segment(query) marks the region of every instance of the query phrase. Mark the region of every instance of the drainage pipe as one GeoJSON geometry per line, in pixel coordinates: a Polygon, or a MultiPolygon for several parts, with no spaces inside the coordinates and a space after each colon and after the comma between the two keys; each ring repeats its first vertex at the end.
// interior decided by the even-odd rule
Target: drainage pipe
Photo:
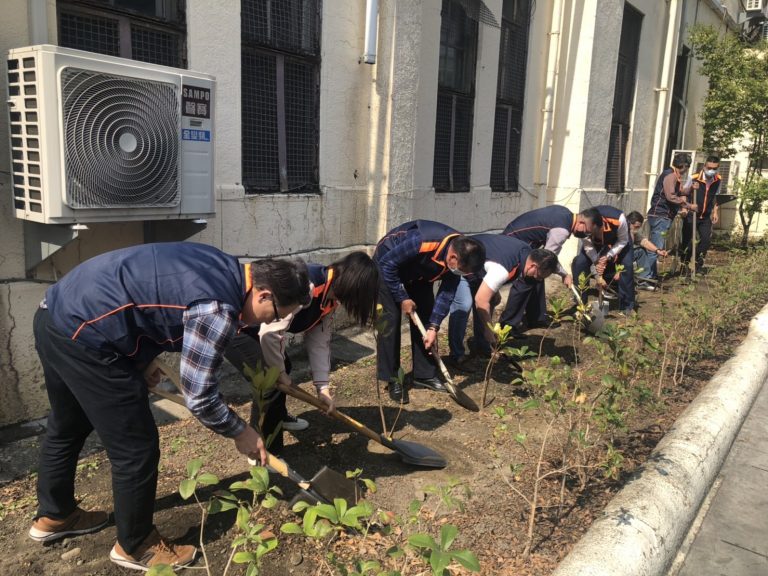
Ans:
{"type": "Polygon", "coordinates": [[[651,161],[648,173],[648,192],[645,205],[650,209],[651,195],[657,177],[665,167],[665,162],[664,158],[670,112],[671,91],[673,86],[679,31],[679,23],[683,4],[678,0],[668,0],[666,36],[660,78],[660,86],[654,89],[658,96],[651,161]]]}
{"type": "Polygon", "coordinates": [[[562,29],[565,7],[563,0],[554,0],[552,7],[549,41],[547,53],[547,68],[545,86],[544,103],[542,111],[541,145],[536,177],[538,188],[538,207],[545,207],[547,203],[547,192],[549,184],[551,153],[553,137],[552,133],[554,122],[554,112],[559,75],[560,52],[562,29]]]}
{"type": "Polygon", "coordinates": [[[365,46],[365,52],[362,58],[363,63],[372,65],[376,63],[377,47],[377,31],[378,9],[378,0],[366,0],[366,11],[365,38],[364,42],[365,46]]]}

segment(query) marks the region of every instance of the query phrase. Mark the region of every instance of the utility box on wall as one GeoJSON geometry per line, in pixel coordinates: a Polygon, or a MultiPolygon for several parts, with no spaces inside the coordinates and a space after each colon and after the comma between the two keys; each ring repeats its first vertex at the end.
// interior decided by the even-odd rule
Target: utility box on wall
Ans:
{"type": "Polygon", "coordinates": [[[50,45],[40,45],[8,51],[8,102],[10,126],[12,183],[15,217],[44,224],[65,224],[137,220],[205,218],[215,213],[213,176],[214,114],[214,78],[209,75],[50,45]]]}

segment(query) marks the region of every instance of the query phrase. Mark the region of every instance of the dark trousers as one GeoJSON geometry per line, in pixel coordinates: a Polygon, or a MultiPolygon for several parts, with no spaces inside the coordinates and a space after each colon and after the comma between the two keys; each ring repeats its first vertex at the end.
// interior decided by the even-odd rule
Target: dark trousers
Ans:
{"type": "MultiPolygon", "coordinates": [[[[275,388],[265,399],[268,403],[265,410],[263,423],[259,427],[259,422],[261,415],[257,401],[252,402],[250,420],[251,426],[262,433],[265,442],[283,421],[288,414],[286,404],[286,395],[275,388]]],[[[241,333],[234,337],[231,343],[225,350],[225,357],[243,376],[251,384],[244,371],[246,365],[255,370],[259,363],[264,364],[259,340],[247,334],[241,333]]],[[[277,455],[283,450],[284,446],[283,432],[281,430],[267,447],[271,453],[277,455]]],[[[290,374],[290,363],[286,361],[286,371],[290,374]]]]}
{"type": "MultiPolygon", "coordinates": [[[[696,245],[696,260],[695,264],[697,272],[701,269],[708,250],[711,244],[712,232],[712,220],[708,217],[704,219],[697,219],[697,227],[698,241],[696,245]]],[[[683,223],[682,229],[681,250],[681,261],[686,264],[690,262],[692,251],[692,237],[693,235],[692,216],[690,213],[683,223]]]]}
{"type": "MultiPolygon", "coordinates": [[[[603,277],[609,284],[616,272],[616,264],[622,264],[624,268],[620,275],[618,283],[619,306],[622,311],[634,310],[635,306],[634,272],[633,261],[633,246],[629,242],[619,254],[615,262],[609,261],[604,272],[603,277]]],[[[582,250],[573,261],[572,266],[572,275],[577,285],[580,274],[590,275],[591,271],[592,261],[582,250]]],[[[586,294],[582,294],[582,300],[586,303],[586,294]]]]}
{"type": "MultiPolygon", "coordinates": [[[[390,381],[396,378],[400,364],[401,334],[400,326],[402,318],[400,304],[395,302],[389,289],[380,278],[379,287],[379,301],[383,309],[381,319],[385,326],[377,338],[377,375],[379,380],[390,381]]],[[[435,363],[424,347],[422,337],[418,330],[409,319],[412,346],[413,368],[413,378],[426,379],[436,377],[437,371],[435,363]]],[[[415,281],[404,285],[410,298],[416,303],[418,316],[427,327],[434,305],[433,283],[421,281],[415,281]]]]}
{"type": "Polygon", "coordinates": [[[502,326],[509,325],[516,327],[522,322],[524,317],[529,325],[546,322],[546,298],[544,282],[540,281],[528,283],[522,278],[518,278],[511,283],[506,304],[499,321],[502,326]]]}
{"type": "Polygon", "coordinates": [[[141,372],[124,356],[91,349],[61,334],[52,324],[48,310],[39,309],[34,318],[35,345],[42,364],[51,409],[40,454],[37,489],[39,505],[38,515],[59,519],[65,518],[75,510],[74,483],[78,456],[87,436],[95,429],[108,455],[112,469],[112,483],[117,540],[127,553],[133,553],[153,529],[153,516],[158,475],[159,449],[158,431],[149,407],[147,386],[141,372]]]}

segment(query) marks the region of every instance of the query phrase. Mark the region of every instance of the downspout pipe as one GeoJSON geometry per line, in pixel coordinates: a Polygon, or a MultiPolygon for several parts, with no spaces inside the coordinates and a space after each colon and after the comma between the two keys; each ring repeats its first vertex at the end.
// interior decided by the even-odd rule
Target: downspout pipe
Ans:
{"type": "Polygon", "coordinates": [[[679,39],[679,25],[683,4],[681,0],[668,0],[667,25],[664,50],[660,78],[660,86],[654,89],[658,95],[651,161],[648,173],[648,192],[645,205],[649,208],[652,194],[656,179],[666,165],[666,161],[664,157],[669,127],[671,93],[673,86],[677,48],[679,39]]]}
{"type": "Polygon", "coordinates": [[[362,63],[374,65],[376,63],[377,49],[377,31],[378,9],[378,0],[366,0],[365,41],[364,39],[365,51],[362,57],[362,63]]]}
{"type": "Polygon", "coordinates": [[[560,50],[564,10],[565,8],[563,0],[553,0],[547,55],[547,67],[545,83],[544,105],[542,109],[542,124],[540,153],[536,177],[538,186],[538,207],[545,207],[547,203],[547,193],[549,185],[551,153],[552,149],[555,101],[559,77],[560,50]]]}

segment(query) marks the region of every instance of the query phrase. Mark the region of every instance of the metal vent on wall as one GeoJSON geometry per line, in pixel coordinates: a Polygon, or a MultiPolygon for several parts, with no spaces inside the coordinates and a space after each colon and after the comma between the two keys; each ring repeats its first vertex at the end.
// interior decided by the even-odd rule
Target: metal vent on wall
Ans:
{"type": "Polygon", "coordinates": [[[61,72],[62,112],[64,135],[64,153],[67,182],[67,204],[74,208],[171,207],[180,203],[179,168],[179,147],[180,117],[178,88],[172,84],[95,72],[69,67],[61,72]]]}

